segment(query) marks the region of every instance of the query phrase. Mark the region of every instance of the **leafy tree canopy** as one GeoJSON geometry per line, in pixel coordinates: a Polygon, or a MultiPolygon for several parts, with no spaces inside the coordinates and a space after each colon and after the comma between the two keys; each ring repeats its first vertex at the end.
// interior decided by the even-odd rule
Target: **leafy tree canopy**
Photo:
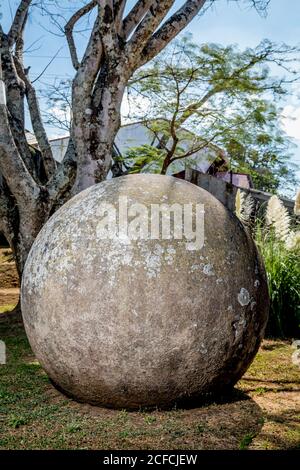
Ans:
{"type": "Polygon", "coordinates": [[[296,184],[295,169],[290,162],[291,152],[293,145],[281,127],[282,111],[282,99],[288,92],[288,85],[297,79],[297,72],[294,68],[296,49],[283,44],[277,45],[267,40],[262,41],[255,49],[248,48],[242,52],[235,44],[225,47],[218,44],[205,44],[201,46],[193,43],[190,35],[186,35],[170,46],[147,66],[136,73],[130,82],[127,93],[128,107],[128,118],[133,121],[142,121],[154,138],[153,144],[132,149],[122,158],[128,165],[129,171],[152,171],[164,173],[178,169],[180,164],[188,165],[192,164],[192,155],[204,149],[211,149],[213,144],[225,150],[231,167],[235,171],[247,173],[251,175],[256,188],[273,192],[284,185],[285,189],[296,184]],[[280,77],[275,76],[280,68],[280,77]],[[286,72],[283,77],[283,68],[286,72]]]}

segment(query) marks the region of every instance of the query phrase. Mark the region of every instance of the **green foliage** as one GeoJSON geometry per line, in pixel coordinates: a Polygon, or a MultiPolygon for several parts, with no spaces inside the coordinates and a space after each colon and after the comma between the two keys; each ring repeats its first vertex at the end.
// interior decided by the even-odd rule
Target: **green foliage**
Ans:
{"type": "Polygon", "coordinates": [[[8,425],[13,428],[16,429],[22,426],[27,424],[27,419],[21,416],[17,416],[13,415],[8,419],[8,425]]]}
{"type": "Polygon", "coordinates": [[[253,183],[255,188],[272,193],[282,186],[286,193],[289,191],[293,192],[297,182],[295,175],[296,166],[290,162],[291,152],[294,145],[284,133],[280,124],[280,117],[281,109],[275,107],[273,103],[266,101],[260,102],[261,109],[259,113],[259,118],[254,112],[253,119],[249,116],[246,129],[235,126],[232,131],[227,132],[222,144],[230,160],[232,170],[249,174],[252,178],[253,183]]]}
{"type": "Polygon", "coordinates": [[[274,230],[258,225],[256,232],[256,241],[264,260],[268,278],[269,290],[271,303],[269,320],[266,332],[267,336],[280,337],[300,337],[300,254],[298,250],[288,250],[284,242],[276,238],[274,230]]]}
{"type": "Polygon", "coordinates": [[[164,151],[150,145],[146,144],[138,147],[133,147],[128,150],[122,160],[123,163],[128,170],[129,173],[132,174],[143,172],[160,173],[161,167],[163,163],[164,157],[164,151]]]}

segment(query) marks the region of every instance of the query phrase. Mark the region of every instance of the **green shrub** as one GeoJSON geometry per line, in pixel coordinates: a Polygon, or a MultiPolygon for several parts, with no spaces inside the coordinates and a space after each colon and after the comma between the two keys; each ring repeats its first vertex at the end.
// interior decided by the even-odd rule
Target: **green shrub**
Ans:
{"type": "MultiPolygon", "coordinates": [[[[300,337],[300,232],[296,226],[292,228],[292,221],[290,216],[280,200],[277,196],[272,196],[268,202],[264,215],[253,222],[253,211],[254,205],[251,196],[246,197],[239,190],[236,201],[236,214],[248,230],[250,230],[262,255],[267,273],[270,298],[270,310],[269,319],[266,331],[266,336],[281,337],[300,337]]],[[[295,204],[295,212],[297,215],[297,204],[295,204]]]]}
{"type": "Polygon", "coordinates": [[[263,257],[268,278],[269,292],[271,301],[269,319],[266,332],[266,336],[281,337],[300,337],[300,257],[299,250],[295,249],[288,249],[286,243],[276,237],[274,230],[262,227],[260,223],[256,229],[255,238],[258,246],[263,257]]]}

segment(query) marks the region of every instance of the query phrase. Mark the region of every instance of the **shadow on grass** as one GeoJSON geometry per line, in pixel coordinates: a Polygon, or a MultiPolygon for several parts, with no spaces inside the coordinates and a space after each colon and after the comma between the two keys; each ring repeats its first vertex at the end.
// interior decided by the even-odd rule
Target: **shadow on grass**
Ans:
{"type": "Polygon", "coordinates": [[[298,415],[296,410],[285,410],[280,412],[272,412],[268,413],[268,419],[267,426],[262,430],[258,440],[265,445],[265,448],[292,450],[300,450],[300,414],[298,409],[298,415]]]}
{"type": "MultiPolygon", "coordinates": [[[[281,341],[276,341],[276,343],[266,344],[264,344],[261,346],[262,350],[271,351],[272,351],[286,347],[286,344],[288,343],[281,341]]],[[[275,341],[277,339],[273,338],[268,338],[275,341]]]]}
{"type": "Polygon", "coordinates": [[[22,325],[2,323],[0,327],[0,338],[6,342],[8,362],[6,366],[0,366],[0,396],[1,400],[0,415],[0,448],[5,449],[147,449],[245,449],[260,432],[264,422],[262,411],[258,404],[245,393],[236,389],[221,396],[207,396],[197,400],[187,406],[177,406],[170,410],[135,411],[131,412],[102,408],[86,404],[80,404],[68,398],[54,389],[46,375],[33,357],[22,325]]]}

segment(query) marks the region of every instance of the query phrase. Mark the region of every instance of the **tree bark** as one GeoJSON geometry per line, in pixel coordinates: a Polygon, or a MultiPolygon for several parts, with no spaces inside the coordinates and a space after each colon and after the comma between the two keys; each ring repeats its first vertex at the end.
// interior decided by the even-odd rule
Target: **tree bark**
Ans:
{"type": "Polygon", "coordinates": [[[113,146],[116,135],[119,128],[121,119],[120,114],[122,99],[126,84],[124,78],[125,72],[119,67],[112,72],[107,72],[101,77],[99,77],[92,99],[84,103],[85,105],[82,110],[83,100],[81,96],[81,89],[74,89],[73,96],[74,122],[72,129],[72,135],[76,146],[77,164],[77,174],[75,184],[73,190],[74,194],[96,183],[103,181],[106,177],[111,165],[113,146]],[[76,112],[77,108],[81,111],[76,112]]]}

